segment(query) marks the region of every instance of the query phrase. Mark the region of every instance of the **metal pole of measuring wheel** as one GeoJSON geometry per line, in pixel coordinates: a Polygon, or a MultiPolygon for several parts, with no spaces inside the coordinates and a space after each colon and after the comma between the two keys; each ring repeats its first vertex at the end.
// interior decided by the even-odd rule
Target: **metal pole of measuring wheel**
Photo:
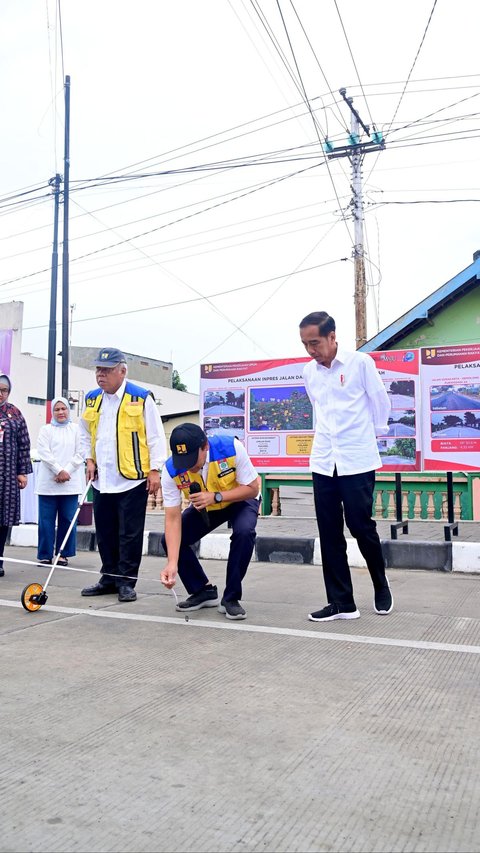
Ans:
{"type": "Polygon", "coordinates": [[[53,564],[43,588],[43,591],[45,591],[49,582],[58,563],[58,561],[67,542],[79,515],[82,506],[85,500],[91,485],[91,481],[89,481],[80,499],[79,500],[77,509],[72,519],[56,556],[54,559],[53,564]]]}

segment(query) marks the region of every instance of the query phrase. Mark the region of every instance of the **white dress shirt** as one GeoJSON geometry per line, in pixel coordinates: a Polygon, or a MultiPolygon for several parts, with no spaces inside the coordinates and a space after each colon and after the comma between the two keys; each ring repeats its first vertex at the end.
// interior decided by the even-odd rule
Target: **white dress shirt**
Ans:
{"type": "MultiPolygon", "coordinates": [[[[119,472],[117,464],[117,416],[121,401],[125,391],[126,379],[114,394],[103,393],[98,426],[96,437],[95,455],[98,472],[97,479],[91,484],[102,493],[116,493],[123,492],[136,487],[142,481],[125,479],[119,472]]],[[[145,401],[144,415],[146,431],[146,439],[149,451],[150,461],[150,469],[160,471],[167,457],[167,445],[163,425],[156,405],[150,394],[145,401]]],[[[82,417],[80,424],[82,450],[86,459],[92,458],[91,436],[86,423],[82,417]]]]}
{"type": "Polygon", "coordinates": [[[315,431],[310,460],[311,472],[332,476],[336,465],[338,475],[351,475],[377,469],[382,465],[375,436],[388,432],[388,417],[391,409],[389,397],[372,359],[368,354],[357,352],[346,352],[339,349],[329,369],[313,360],[305,365],[303,376],[307,393],[314,409],[315,419],[315,431]]]}
{"type": "Polygon", "coordinates": [[[84,457],[81,451],[79,425],[70,422],[57,426],[47,423],[40,428],[36,446],[39,460],[41,460],[35,480],[35,493],[41,495],[81,495],[85,489],[85,470],[84,457]],[[62,483],[56,482],[54,478],[62,469],[70,473],[70,480],[62,483]]]}
{"type": "MultiPolygon", "coordinates": [[[[235,477],[238,485],[248,485],[259,476],[258,475],[243,445],[238,439],[234,438],[234,442],[236,457],[236,468],[235,477]]],[[[164,507],[173,507],[181,505],[181,492],[165,466],[162,472],[161,484],[164,507]]],[[[206,485],[209,461],[209,450],[205,462],[201,472],[202,479],[206,485]]]]}

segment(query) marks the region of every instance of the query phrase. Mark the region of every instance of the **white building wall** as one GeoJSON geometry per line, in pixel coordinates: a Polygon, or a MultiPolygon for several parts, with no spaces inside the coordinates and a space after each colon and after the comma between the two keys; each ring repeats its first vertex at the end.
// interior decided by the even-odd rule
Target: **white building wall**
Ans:
{"type": "MultiPolygon", "coordinates": [[[[8,400],[19,408],[26,420],[29,431],[32,448],[35,448],[40,427],[46,422],[46,406],[28,400],[46,400],[48,360],[21,352],[21,336],[23,316],[23,302],[18,302],[0,304],[0,329],[14,329],[12,347],[10,377],[13,386],[8,400]]],[[[168,436],[175,424],[184,420],[198,422],[199,399],[197,395],[147,383],[136,380],[132,380],[143,387],[151,390],[159,407],[161,417],[169,419],[165,427],[168,436]]],[[[72,406],[72,419],[77,423],[83,411],[85,393],[97,387],[94,368],[90,370],[70,365],[69,370],[69,398],[74,402],[72,406]]],[[[56,365],[56,394],[61,395],[62,366],[60,358],[56,365]]]]}

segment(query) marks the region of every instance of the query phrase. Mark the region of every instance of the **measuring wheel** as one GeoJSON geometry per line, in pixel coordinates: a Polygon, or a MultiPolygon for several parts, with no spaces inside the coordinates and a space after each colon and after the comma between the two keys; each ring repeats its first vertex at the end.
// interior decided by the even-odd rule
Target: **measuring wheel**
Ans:
{"type": "Polygon", "coordinates": [[[26,586],[23,590],[21,596],[21,602],[23,607],[28,611],[36,611],[43,605],[46,603],[48,597],[41,584],[35,582],[26,586]]]}

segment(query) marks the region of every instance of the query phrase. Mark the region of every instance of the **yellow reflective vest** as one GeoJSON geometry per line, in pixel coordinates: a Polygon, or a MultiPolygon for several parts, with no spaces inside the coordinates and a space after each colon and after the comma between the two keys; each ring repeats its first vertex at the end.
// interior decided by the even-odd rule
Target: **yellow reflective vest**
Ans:
{"type": "MultiPolygon", "coordinates": [[[[209,462],[207,471],[206,486],[200,472],[196,473],[189,471],[180,471],[174,468],[172,458],[168,459],[165,464],[168,472],[176,484],[179,490],[189,492],[191,482],[197,482],[203,491],[224,493],[238,486],[236,478],[236,455],[233,437],[229,437],[212,436],[208,439],[209,449],[209,462]]],[[[231,503],[227,500],[223,500],[221,504],[214,503],[206,508],[208,512],[223,509],[231,503]]]]}
{"type": "MultiPolygon", "coordinates": [[[[146,431],[144,415],[145,402],[151,392],[132,383],[127,380],[124,394],[121,401],[117,416],[117,429],[116,433],[117,451],[117,464],[120,474],[127,479],[134,480],[141,480],[146,478],[150,470],[150,464],[149,451],[146,438],[146,431]]],[[[96,461],[95,450],[97,433],[103,396],[103,391],[99,388],[87,393],[85,399],[86,408],[82,416],[89,430],[91,438],[92,458],[96,461]]]]}

